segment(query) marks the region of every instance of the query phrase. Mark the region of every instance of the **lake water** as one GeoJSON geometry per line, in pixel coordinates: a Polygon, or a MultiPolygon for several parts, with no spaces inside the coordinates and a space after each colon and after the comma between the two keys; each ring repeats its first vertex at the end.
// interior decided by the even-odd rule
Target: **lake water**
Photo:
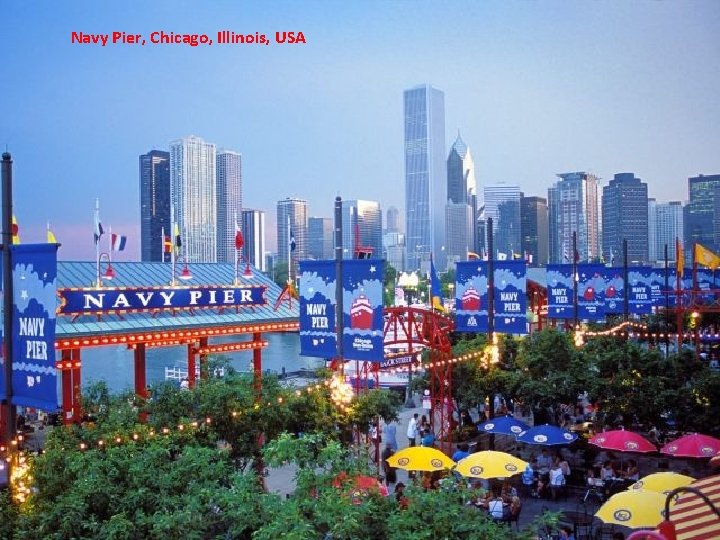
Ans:
{"type": "MultiPolygon", "coordinates": [[[[124,346],[88,348],[81,351],[83,388],[92,381],[105,380],[111,391],[116,392],[134,388],[133,361],[133,351],[124,346]]],[[[324,366],[321,359],[299,356],[299,335],[295,333],[263,333],[263,338],[269,341],[268,347],[262,350],[262,369],[278,373],[284,369],[288,373],[305,369],[313,369],[324,366]]],[[[176,367],[187,368],[187,346],[149,348],[146,352],[146,369],[147,383],[150,385],[165,380],[165,367],[176,367]]],[[[230,358],[232,366],[239,371],[252,371],[252,351],[221,353],[230,358]]],[[[212,339],[211,343],[240,341],[238,336],[212,339]]]]}

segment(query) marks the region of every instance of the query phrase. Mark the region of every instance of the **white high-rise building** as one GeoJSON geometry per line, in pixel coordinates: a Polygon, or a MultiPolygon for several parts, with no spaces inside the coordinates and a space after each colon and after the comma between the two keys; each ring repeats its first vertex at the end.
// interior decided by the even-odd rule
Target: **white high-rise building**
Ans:
{"type": "Polygon", "coordinates": [[[342,200],[343,258],[351,259],[356,257],[358,249],[369,256],[363,258],[382,258],[382,212],[378,201],[356,200],[342,200]],[[370,254],[365,250],[371,250],[370,254]]]}
{"type": "MultiPolygon", "coordinates": [[[[651,262],[664,260],[664,253],[665,245],[668,245],[668,261],[674,261],[676,257],[675,246],[676,238],[682,243],[684,237],[683,216],[683,204],[679,201],[673,201],[665,203],[654,203],[654,223],[655,227],[654,236],[654,258],[651,258],[651,262]]],[[[653,209],[650,205],[650,213],[653,213],[653,209]]]]}
{"type": "Polygon", "coordinates": [[[509,258],[511,253],[520,254],[522,249],[521,238],[521,218],[520,205],[522,194],[519,186],[505,183],[487,184],[484,188],[484,198],[485,204],[484,215],[485,219],[493,218],[493,233],[495,254],[492,255],[496,257],[498,252],[503,253],[509,258]]]}
{"type": "Polygon", "coordinates": [[[242,218],[241,227],[244,237],[243,255],[244,259],[264,273],[267,267],[265,253],[266,249],[265,244],[265,212],[261,210],[244,209],[242,212],[242,218]]]}
{"type": "Polygon", "coordinates": [[[241,155],[233,151],[225,150],[217,153],[216,166],[217,222],[217,262],[234,262],[235,256],[235,223],[240,226],[242,207],[242,192],[241,155]]]}
{"type": "Polygon", "coordinates": [[[299,198],[287,198],[277,202],[276,224],[277,228],[277,265],[284,264],[287,269],[290,259],[290,243],[291,235],[295,242],[295,249],[292,253],[293,275],[296,270],[297,262],[308,258],[307,209],[307,201],[299,198]]]}
{"type": "Polygon", "coordinates": [[[573,232],[577,237],[577,253],[579,261],[600,260],[600,246],[598,180],[594,174],[583,172],[557,174],[560,180],[548,189],[549,239],[550,263],[570,263],[573,257],[572,246],[573,232]]]}
{"type": "Polygon", "coordinates": [[[190,136],[170,142],[170,159],[171,199],[173,203],[174,217],[179,226],[182,241],[181,256],[185,256],[188,262],[217,262],[217,203],[216,180],[216,146],[196,136],[190,136]]]}

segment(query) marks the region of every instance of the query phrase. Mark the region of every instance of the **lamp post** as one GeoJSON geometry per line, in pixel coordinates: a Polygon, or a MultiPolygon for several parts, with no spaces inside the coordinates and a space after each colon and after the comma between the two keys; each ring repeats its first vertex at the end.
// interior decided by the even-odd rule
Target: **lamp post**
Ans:
{"type": "Polygon", "coordinates": [[[96,266],[97,270],[96,281],[96,285],[98,288],[103,286],[103,280],[110,280],[116,278],[116,273],[112,265],[110,254],[105,252],[99,254],[98,258],[98,262],[96,266]],[[101,274],[100,270],[100,266],[103,261],[107,262],[107,265],[105,269],[101,274]]]}
{"type": "Polygon", "coordinates": [[[188,280],[192,278],[192,275],[188,267],[187,259],[184,255],[173,260],[172,267],[172,278],[171,285],[176,287],[177,283],[177,278],[184,280],[188,280]],[[178,261],[182,261],[183,267],[178,276],[177,272],[177,265],[178,261]]]}

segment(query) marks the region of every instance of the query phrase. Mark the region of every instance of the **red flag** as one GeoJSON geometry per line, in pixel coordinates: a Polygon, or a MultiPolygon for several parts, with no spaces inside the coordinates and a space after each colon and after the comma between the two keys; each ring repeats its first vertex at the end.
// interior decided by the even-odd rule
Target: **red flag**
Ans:
{"type": "Polygon", "coordinates": [[[163,248],[164,253],[171,253],[172,251],[173,245],[171,240],[171,236],[165,235],[163,244],[164,250],[163,248]]]}
{"type": "Polygon", "coordinates": [[[235,249],[239,251],[243,249],[244,243],[244,238],[241,230],[240,229],[236,223],[235,245],[235,249]]]}

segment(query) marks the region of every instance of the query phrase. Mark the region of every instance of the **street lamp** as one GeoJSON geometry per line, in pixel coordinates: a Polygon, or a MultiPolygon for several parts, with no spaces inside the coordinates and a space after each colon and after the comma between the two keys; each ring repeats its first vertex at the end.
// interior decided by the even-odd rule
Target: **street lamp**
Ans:
{"type": "Polygon", "coordinates": [[[179,278],[183,280],[188,280],[192,278],[192,275],[188,267],[187,259],[184,255],[173,260],[172,269],[172,278],[171,285],[175,286],[177,283],[176,279],[179,278]],[[178,277],[177,270],[177,264],[179,260],[183,261],[183,267],[178,277]]]}
{"type": "Polygon", "coordinates": [[[112,265],[111,259],[109,253],[105,252],[99,254],[96,269],[96,287],[102,287],[102,279],[110,280],[116,277],[116,273],[112,265]],[[105,269],[101,274],[100,269],[100,265],[103,261],[107,261],[107,265],[105,269]]]}

